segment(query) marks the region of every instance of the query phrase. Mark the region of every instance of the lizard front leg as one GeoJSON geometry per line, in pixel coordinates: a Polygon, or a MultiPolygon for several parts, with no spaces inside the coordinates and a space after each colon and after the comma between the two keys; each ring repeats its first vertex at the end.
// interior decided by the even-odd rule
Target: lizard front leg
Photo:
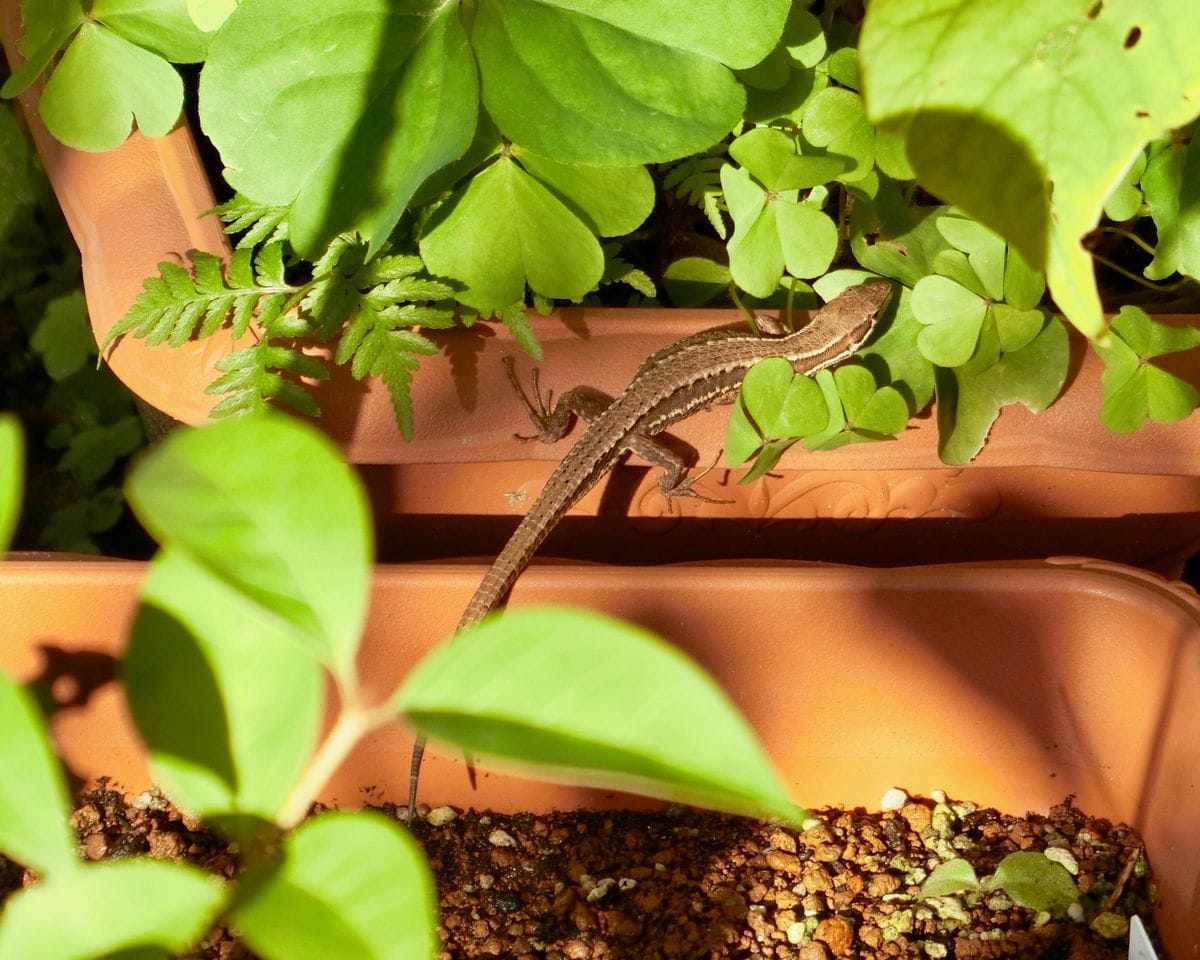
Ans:
{"type": "Polygon", "coordinates": [[[538,440],[545,443],[554,443],[566,436],[577,416],[588,422],[595,420],[612,402],[612,398],[600,391],[589,387],[577,387],[560,396],[555,403],[551,392],[547,391],[544,398],[539,385],[539,370],[535,366],[529,375],[532,398],[525,392],[516,373],[513,358],[505,357],[506,370],[514,391],[522,402],[537,432],[532,435],[514,434],[516,438],[525,441],[538,440]]]}

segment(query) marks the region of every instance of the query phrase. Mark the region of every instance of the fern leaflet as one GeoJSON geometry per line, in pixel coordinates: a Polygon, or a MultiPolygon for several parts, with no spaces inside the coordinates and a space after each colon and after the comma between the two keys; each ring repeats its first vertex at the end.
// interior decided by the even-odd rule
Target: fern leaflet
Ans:
{"type": "Polygon", "coordinates": [[[727,239],[727,227],[723,214],[728,211],[720,181],[720,170],[726,161],[724,146],[720,146],[707,153],[685,159],[667,169],[663,179],[664,188],[671,190],[680,198],[702,210],[721,240],[727,239]]]}
{"type": "Polygon", "coordinates": [[[328,371],[322,362],[293,348],[275,344],[266,339],[258,343],[231,353],[215,364],[223,375],[206,388],[206,393],[225,397],[210,411],[213,419],[265,410],[269,400],[277,400],[308,416],[319,416],[320,409],[309,393],[299,384],[285,375],[322,380],[328,379],[328,371]]]}
{"type": "Polygon", "coordinates": [[[126,315],[108,332],[101,346],[101,354],[119,337],[130,334],[152,346],[166,342],[177,348],[193,336],[208,337],[229,320],[235,339],[246,332],[257,308],[261,325],[268,327],[283,314],[297,290],[285,281],[281,244],[270,244],[262,249],[257,258],[249,247],[234,252],[225,274],[219,257],[203,252],[193,253],[193,274],[175,263],[165,262],[159,264],[159,276],[146,279],[142,292],[126,315]]]}
{"type": "Polygon", "coordinates": [[[289,208],[285,206],[269,206],[250,199],[239,193],[226,202],[208,211],[217,215],[223,223],[225,232],[230,235],[242,233],[236,244],[237,249],[255,247],[264,243],[275,243],[285,241],[288,235],[286,220],[289,208]]]}

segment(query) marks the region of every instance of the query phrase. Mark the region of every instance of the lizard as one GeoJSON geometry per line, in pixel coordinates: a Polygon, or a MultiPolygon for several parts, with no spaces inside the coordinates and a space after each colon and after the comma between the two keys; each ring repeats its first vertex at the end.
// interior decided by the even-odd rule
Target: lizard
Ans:
{"type": "MultiPolygon", "coordinates": [[[[590,421],[585,431],[558,464],[523,519],[487,571],[461,617],[456,632],[475,624],[503,602],[514,582],[560,519],[629,451],[664,468],[658,486],[668,503],[675,495],[708,499],[693,490],[683,459],[651,438],[701,408],[733,402],[750,367],[759,360],[780,355],[790,361],[798,373],[811,374],[849,358],[869,338],[893,291],[889,281],[873,281],[847,289],[819,309],[802,329],[780,337],[763,337],[760,333],[722,328],[691,335],[653,354],[644,362],[623,392],[610,402],[595,390],[579,387],[562,396],[551,410],[541,396],[535,370],[531,379],[534,399],[525,396],[509,360],[509,377],[539,431],[534,438],[553,443],[566,434],[577,414],[590,421]]],[[[412,750],[408,810],[412,822],[425,737],[419,735],[412,750]]]]}

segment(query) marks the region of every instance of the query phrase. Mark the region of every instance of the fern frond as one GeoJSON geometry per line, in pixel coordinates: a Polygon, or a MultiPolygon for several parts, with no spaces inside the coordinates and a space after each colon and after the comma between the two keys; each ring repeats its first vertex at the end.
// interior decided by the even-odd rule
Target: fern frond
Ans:
{"type": "Polygon", "coordinates": [[[643,271],[617,256],[620,244],[603,244],[601,248],[604,255],[604,268],[600,282],[602,286],[621,282],[647,298],[655,298],[657,294],[656,286],[650,276],[643,271]]]}
{"type": "Polygon", "coordinates": [[[287,239],[286,218],[290,208],[283,206],[272,206],[256,202],[239,193],[226,202],[210,210],[222,220],[225,232],[230,235],[242,233],[236,244],[237,249],[252,248],[264,243],[276,243],[287,239]]]}
{"type": "Polygon", "coordinates": [[[412,375],[419,367],[417,357],[435,355],[438,349],[432,341],[413,330],[394,328],[397,321],[365,304],[344,331],[338,345],[334,361],[340,364],[350,363],[352,376],[360,380],[368,376],[380,378],[389,391],[398,428],[406,440],[411,439],[413,431],[413,416],[411,392],[412,375]]]}
{"type": "Polygon", "coordinates": [[[320,408],[303,386],[293,378],[327,379],[330,374],[322,362],[293,348],[264,341],[234,352],[218,361],[216,366],[223,374],[206,388],[206,393],[225,397],[209,413],[214,419],[259,411],[269,408],[271,399],[284,404],[307,416],[320,416],[320,408]]]}
{"type": "Polygon", "coordinates": [[[727,227],[723,214],[728,212],[720,182],[720,171],[726,160],[724,148],[720,147],[704,154],[687,158],[667,168],[663,180],[663,186],[688,203],[701,209],[721,239],[727,239],[727,227]]]}
{"type": "Polygon", "coordinates": [[[120,336],[130,334],[152,346],[167,342],[177,347],[193,336],[208,337],[229,321],[235,338],[244,335],[258,307],[261,323],[268,328],[281,316],[296,290],[284,280],[281,244],[269,244],[255,260],[251,248],[237,249],[223,274],[220,258],[200,251],[193,253],[193,274],[178,264],[164,262],[159,264],[159,276],[146,279],[142,292],[125,316],[108,332],[101,347],[101,353],[120,336]]]}
{"type": "Polygon", "coordinates": [[[540,344],[535,335],[527,314],[527,310],[523,302],[519,301],[495,312],[496,316],[512,334],[519,347],[530,357],[539,361],[543,359],[543,352],[540,344]]]}

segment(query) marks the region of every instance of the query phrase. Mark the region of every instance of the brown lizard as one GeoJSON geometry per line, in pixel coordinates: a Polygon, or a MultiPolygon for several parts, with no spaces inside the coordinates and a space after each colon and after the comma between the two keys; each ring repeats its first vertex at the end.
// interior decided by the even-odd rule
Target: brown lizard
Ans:
{"type": "MultiPolygon", "coordinates": [[[[807,325],[795,333],[769,339],[743,330],[718,329],[689,336],[655,353],[643,363],[626,389],[611,402],[589,388],[577,388],[567,393],[548,411],[533,377],[534,400],[525,396],[510,366],[509,375],[538,429],[537,438],[552,443],[566,434],[576,414],[591,420],[586,430],[558,465],[524,518],[488,570],[461,617],[457,630],[473,625],[502,603],[518,575],[559,520],[628,451],[664,467],[658,486],[668,503],[673,496],[700,497],[691,487],[683,460],[651,438],[699,409],[734,401],[749,368],[761,359],[780,356],[789,360],[798,373],[810,374],[848,359],[868,338],[893,291],[889,282],[874,281],[847,289],[815,313],[807,325]]],[[[422,735],[413,747],[409,794],[409,816],[412,823],[420,765],[426,740],[422,735]]]]}

